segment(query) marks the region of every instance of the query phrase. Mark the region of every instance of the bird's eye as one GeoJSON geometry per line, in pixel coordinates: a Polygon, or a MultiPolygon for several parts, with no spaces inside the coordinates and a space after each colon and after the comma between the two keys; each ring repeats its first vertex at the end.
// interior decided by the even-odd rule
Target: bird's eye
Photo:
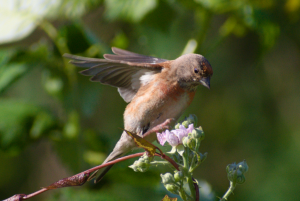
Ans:
{"type": "Polygon", "coordinates": [[[197,68],[195,68],[194,71],[196,74],[199,73],[199,69],[197,68]]]}

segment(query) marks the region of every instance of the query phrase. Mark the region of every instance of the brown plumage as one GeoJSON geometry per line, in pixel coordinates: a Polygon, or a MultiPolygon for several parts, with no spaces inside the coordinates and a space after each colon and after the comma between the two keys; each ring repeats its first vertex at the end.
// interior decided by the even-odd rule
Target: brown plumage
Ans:
{"type": "MultiPolygon", "coordinates": [[[[98,59],[88,58],[65,54],[64,56],[71,59],[70,63],[80,67],[85,67],[89,69],[80,72],[84,75],[92,76],[91,81],[95,81],[112,86],[117,87],[122,98],[129,103],[126,108],[124,114],[124,129],[137,134],[141,136],[166,120],[172,118],[177,120],[183,112],[192,101],[197,87],[201,84],[209,89],[210,85],[210,78],[213,73],[211,66],[207,60],[202,55],[194,54],[186,54],[174,60],[167,60],[138,54],[116,48],[111,48],[115,55],[105,54],[103,59],[98,59]]],[[[136,147],[134,141],[124,131],[114,149],[104,162],[105,163],[121,156],[136,147]]],[[[153,142],[156,138],[156,133],[145,136],[147,140],[153,142]]],[[[100,176],[96,181],[99,181],[111,167],[110,165],[100,176]]],[[[95,174],[90,177],[94,178],[95,174]]]]}

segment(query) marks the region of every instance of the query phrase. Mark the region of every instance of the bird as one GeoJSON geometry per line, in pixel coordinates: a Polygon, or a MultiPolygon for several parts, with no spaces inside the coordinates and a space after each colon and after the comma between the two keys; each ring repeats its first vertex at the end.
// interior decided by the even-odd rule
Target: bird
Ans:
{"type": "MultiPolygon", "coordinates": [[[[139,54],[114,47],[112,47],[113,54],[103,54],[104,59],[94,58],[90,58],[68,54],[64,54],[63,56],[70,59],[70,63],[78,67],[89,68],[80,72],[82,75],[91,76],[90,80],[94,82],[99,82],[103,84],[112,86],[117,88],[120,95],[128,104],[123,115],[124,121],[124,130],[119,140],[112,151],[105,160],[103,164],[118,158],[124,155],[136,147],[136,145],[133,140],[126,132],[127,131],[134,133],[142,137],[151,142],[156,140],[155,128],[165,122],[170,125],[175,123],[193,100],[197,88],[200,84],[209,89],[210,89],[210,80],[213,74],[212,67],[206,58],[199,54],[195,54],[191,53],[183,55],[174,60],[168,60],[139,54]],[[172,124],[169,120],[174,120],[172,124]]],[[[109,165],[100,175],[97,171],[92,174],[88,180],[92,180],[97,176],[95,183],[99,182],[110,169],[113,165],[109,165]]]]}

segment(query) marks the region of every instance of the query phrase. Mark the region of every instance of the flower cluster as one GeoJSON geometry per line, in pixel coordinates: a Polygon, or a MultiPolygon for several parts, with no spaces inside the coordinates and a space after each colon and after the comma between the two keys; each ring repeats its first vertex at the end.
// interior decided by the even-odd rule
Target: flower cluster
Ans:
{"type": "Polygon", "coordinates": [[[237,164],[236,163],[230,164],[226,167],[227,175],[229,181],[234,183],[241,184],[245,182],[245,178],[244,173],[246,173],[248,170],[248,166],[245,160],[237,164]]]}
{"type": "Polygon", "coordinates": [[[153,157],[150,157],[145,153],[142,157],[138,158],[140,159],[136,161],[130,166],[128,167],[132,168],[135,172],[145,172],[149,169],[150,165],[150,163],[153,159],[153,157]]]}
{"type": "Polygon", "coordinates": [[[187,129],[184,125],[179,125],[179,128],[171,131],[167,130],[161,133],[157,133],[157,138],[160,144],[163,145],[167,142],[172,146],[176,146],[180,144],[182,144],[182,140],[183,138],[188,136],[189,133],[193,133],[192,132],[194,129],[194,124],[190,124],[187,129]]]}
{"type": "MultiPolygon", "coordinates": [[[[161,133],[157,133],[158,142],[163,146],[167,142],[171,146],[171,150],[167,153],[171,154],[168,161],[157,161],[152,157],[145,154],[138,160],[134,162],[134,164],[130,166],[134,171],[143,172],[147,171],[152,165],[152,167],[160,165],[169,165],[171,160],[173,160],[171,164],[177,163],[176,171],[172,172],[168,172],[162,175],[161,173],[162,183],[169,192],[179,195],[184,201],[193,200],[199,200],[199,194],[197,194],[198,182],[193,176],[194,170],[207,158],[207,153],[202,154],[199,150],[201,142],[205,139],[205,135],[201,126],[197,127],[197,117],[194,115],[190,115],[182,122],[177,124],[173,130],[166,130],[161,133]]],[[[228,165],[226,169],[228,178],[230,182],[230,186],[228,190],[220,200],[221,201],[226,201],[235,188],[237,184],[241,184],[245,182],[245,178],[244,173],[248,172],[248,166],[245,160],[237,164],[235,163],[228,165]]],[[[211,193],[206,195],[209,200],[213,200],[214,197],[211,193]]],[[[202,189],[204,189],[202,185],[202,189]]]]}

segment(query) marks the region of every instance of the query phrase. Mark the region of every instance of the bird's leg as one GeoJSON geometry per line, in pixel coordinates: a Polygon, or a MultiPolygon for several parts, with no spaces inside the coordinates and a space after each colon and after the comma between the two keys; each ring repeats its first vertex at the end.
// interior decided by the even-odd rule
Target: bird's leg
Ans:
{"type": "Polygon", "coordinates": [[[162,123],[154,127],[146,132],[143,136],[143,138],[144,138],[149,135],[153,133],[155,133],[163,131],[170,128],[170,124],[174,121],[176,120],[174,118],[170,118],[168,119],[167,119],[162,123]]]}

